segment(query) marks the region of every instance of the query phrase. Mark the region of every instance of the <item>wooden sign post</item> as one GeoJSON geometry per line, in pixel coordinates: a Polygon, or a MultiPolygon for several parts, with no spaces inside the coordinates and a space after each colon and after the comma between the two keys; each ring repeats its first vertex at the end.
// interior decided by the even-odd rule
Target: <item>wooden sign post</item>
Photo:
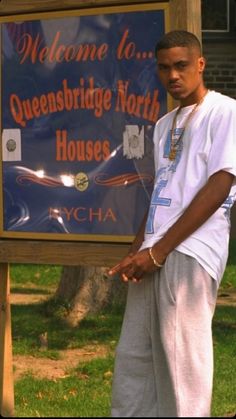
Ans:
{"type": "Polygon", "coordinates": [[[9,265],[8,263],[0,263],[0,399],[1,415],[4,417],[8,417],[14,416],[14,383],[13,379],[12,356],[12,346],[11,323],[10,296],[10,288],[9,265]]]}
{"type": "MultiPolygon", "coordinates": [[[[18,237],[10,237],[6,235],[0,239],[0,414],[5,417],[14,417],[14,387],[12,361],[11,312],[10,307],[10,288],[9,265],[15,263],[72,265],[95,266],[111,266],[116,263],[126,254],[129,244],[120,242],[114,237],[114,243],[110,238],[108,242],[96,242],[72,240],[66,242],[58,238],[54,240],[37,238],[18,237]]],[[[65,2],[56,0],[38,1],[1,0],[0,5],[0,19],[10,16],[20,16],[26,13],[46,12],[63,10],[66,17],[66,9],[72,17],[74,11],[81,9],[85,15],[86,8],[100,6],[99,13],[105,12],[107,6],[132,5],[134,1],[116,0],[98,0],[84,1],[72,0],[65,2]]],[[[140,4],[140,10],[143,3],[168,9],[169,17],[169,25],[165,27],[165,31],[172,29],[186,29],[194,32],[197,36],[201,37],[201,0],[172,0],[160,2],[152,0],[148,2],[136,0],[135,5],[140,4]]]]}

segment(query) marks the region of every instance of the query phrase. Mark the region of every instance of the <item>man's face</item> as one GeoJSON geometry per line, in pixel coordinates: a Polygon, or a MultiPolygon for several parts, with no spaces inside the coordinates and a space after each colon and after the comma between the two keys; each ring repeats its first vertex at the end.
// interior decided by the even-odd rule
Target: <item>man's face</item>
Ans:
{"type": "Polygon", "coordinates": [[[194,96],[202,82],[202,76],[205,66],[205,61],[203,57],[201,57],[197,48],[177,47],[166,49],[162,49],[157,52],[158,75],[160,80],[163,85],[173,98],[180,101],[192,96],[194,104],[194,96]]]}

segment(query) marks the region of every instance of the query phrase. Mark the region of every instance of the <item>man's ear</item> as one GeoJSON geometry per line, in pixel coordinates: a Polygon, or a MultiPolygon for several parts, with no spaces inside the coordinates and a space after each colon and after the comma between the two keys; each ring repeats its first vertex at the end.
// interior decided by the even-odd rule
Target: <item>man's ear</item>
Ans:
{"type": "Polygon", "coordinates": [[[199,71],[201,74],[204,70],[206,65],[206,59],[204,57],[200,57],[199,60],[199,71]]]}

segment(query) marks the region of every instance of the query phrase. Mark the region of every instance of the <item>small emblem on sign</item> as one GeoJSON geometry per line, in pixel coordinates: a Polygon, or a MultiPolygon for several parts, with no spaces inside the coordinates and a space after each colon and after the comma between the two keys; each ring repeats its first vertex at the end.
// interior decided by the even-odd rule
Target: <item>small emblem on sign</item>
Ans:
{"type": "Polygon", "coordinates": [[[74,183],[76,189],[82,192],[86,190],[87,189],[89,185],[89,181],[88,177],[84,172],[80,172],[75,176],[74,183]]]}
{"type": "Polygon", "coordinates": [[[2,160],[11,162],[16,161],[21,161],[21,130],[17,128],[18,129],[13,129],[9,128],[11,129],[3,129],[2,138],[2,160]]]}
{"type": "Polygon", "coordinates": [[[6,146],[7,150],[10,152],[11,152],[15,151],[16,147],[16,141],[13,139],[9,139],[8,141],[7,139],[6,146]]]}
{"type": "Polygon", "coordinates": [[[143,158],[144,154],[144,126],[140,127],[136,125],[126,125],[126,128],[123,137],[123,155],[128,159],[139,159],[143,158]]]}

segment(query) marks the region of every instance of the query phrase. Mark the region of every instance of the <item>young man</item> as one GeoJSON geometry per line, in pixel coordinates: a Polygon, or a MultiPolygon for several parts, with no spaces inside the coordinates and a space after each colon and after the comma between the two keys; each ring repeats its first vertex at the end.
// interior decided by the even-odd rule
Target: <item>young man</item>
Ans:
{"type": "Polygon", "coordinates": [[[109,271],[110,275],[118,273],[123,281],[130,281],[126,309],[119,343],[117,347],[112,394],[112,417],[210,417],[213,373],[212,321],[216,302],[217,292],[227,261],[230,224],[229,213],[236,196],[236,101],[226,96],[206,88],[203,79],[205,61],[202,56],[200,43],[193,33],[185,31],[171,31],[163,36],[156,48],[158,75],[162,83],[173,98],[179,101],[180,106],[157,121],[154,133],[154,154],[156,178],[149,211],[131,247],[130,253],[116,266],[109,271]]]}

